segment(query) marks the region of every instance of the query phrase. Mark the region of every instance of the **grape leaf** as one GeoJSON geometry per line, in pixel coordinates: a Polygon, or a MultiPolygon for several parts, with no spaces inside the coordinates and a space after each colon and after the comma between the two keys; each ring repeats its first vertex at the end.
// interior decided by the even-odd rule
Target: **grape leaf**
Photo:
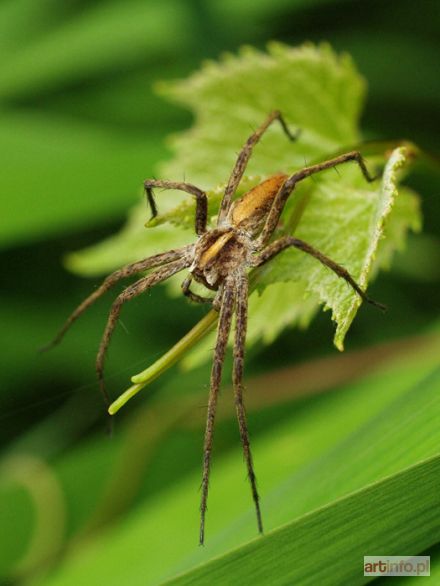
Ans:
{"type": "MultiPolygon", "coordinates": [[[[308,44],[296,49],[272,42],[265,53],[244,47],[237,56],[226,55],[218,62],[210,62],[186,80],[158,85],[159,92],[195,112],[195,122],[192,128],[169,140],[175,156],[161,166],[160,177],[190,181],[206,190],[209,197],[209,219],[214,221],[223,189],[240,148],[254,128],[259,125],[272,110],[279,109],[292,129],[301,128],[300,139],[290,144],[278,126],[272,125],[254,151],[237,196],[267,176],[279,172],[292,173],[305,165],[324,160],[360,142],[358,123],[365,92],[365,84],[348,55],[337,56],[328,45],[315,46],[308,44]]],[[[394,250],[403,248],[407,231],[420,229],[420,216],[417,197],[406,188],[397,196],[398,172],[413,155],[409,147],[401,147],[390,153],[379,153],[366,161],[372,170],[385,166],[382,180],[368,185],[355,164],[342,165],[337,171],[329,170],[301,183],[292,195],[283,215],[278,234],[294,233],[346,267],[365,289],[368,279],[382,266],[389,266],[394,250]]],[[[296,250],[288,250],[260,269],[256,276],[256,290],[250,298],[250,320],[248,341],[271,341],[287,325],[307,325],[321,303],[332,312],[332,317],[337,323],[335,345],[342,350],[344,338],[360,304],[359,298],[348,285],[314,259],[296,250]]],[[[194,201],[187,196],[175,191],[157,192],[159,216],[145,228],[146,212],[145,203],[135,207],[125,228],[116,236],[87,250],[71,255],[67,261],[70,268],[83,274],[105,273],[125,263],[193,241],[194,201]]],[[[209,338],[185,361],[190,366],[209,356],[205,350],[213,344],[209,338]]],[[[176,290],[175,280],[171,280],[170,290],[176,290]]]]}

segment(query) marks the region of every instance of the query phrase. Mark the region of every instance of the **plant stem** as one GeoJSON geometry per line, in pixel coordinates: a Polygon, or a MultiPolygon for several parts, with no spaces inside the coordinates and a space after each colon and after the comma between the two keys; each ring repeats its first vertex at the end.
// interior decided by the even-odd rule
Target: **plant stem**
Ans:
{"type": "Polygon", "coordinates": [[[218,311],[212,310],[201,320],[182,338],[167,352],[149,367],[140,373],[133,376],[131,380],[134,384],[118,397],[110,406],[108,410],[109,414],[113,415],[144,387],[162,374],[166,370],[174,364],[210,330],[216,324],[218,317],[218,311]]]}

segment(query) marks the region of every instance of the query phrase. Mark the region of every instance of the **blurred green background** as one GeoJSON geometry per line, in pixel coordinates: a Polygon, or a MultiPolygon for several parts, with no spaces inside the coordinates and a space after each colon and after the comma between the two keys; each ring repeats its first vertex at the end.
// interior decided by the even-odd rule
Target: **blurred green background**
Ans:
{"type": "MultiPolygon", "coordinates": [[[[1,321],[2,327],[0,417],[3,461],[0,507],[0,573],[5,583],[30,582],[39,575],[43,583],[57,566],[62,577],[64,558],[90,540],[91,547],[105,534],[125,526],[147,502],[158,502],[160,495],[200,468],[204,410],[209,372],[208,364],[183,376],[175,368],[118,414],[114,438],[106,438],[103,411],[95,380],[94,358],[110,302],[110,295],[81,320],[59,348],[43,356],[36,351],[49,340],[74,306],[89,293],[95,282],[67,273],[61,262],[66,253],[94,243],[120,229],[129,208],[139,199],[142,180],[155,174],[158,162],[168,157],[166,136],[191,125],[191,115],[152,93],[154,81],[186,76],[204,60],[249,43],[262,49],[271,38],[295,45],[308,41],[328,40],[336,50],[349,51],[370,86],[362,126],[366,139],[408,138],[435,157],[438,133],[440,82],[438,71],[440,17],[437,2],[426,0],[419,5],[411,0],[205,0],[182,1],[108,0],[1,0],[0,5],[0,163],[1,321]]],[[[371,288],[372,296],[389,304],[387,316],[362,309],[347,339],[348,354],[341,360],[331,345],[333,327],[328,314],[320,314],[305,333],[288,329],[272,346],[252,348],[247,361],[247,375],[258,389],[272,388],[282,368],[297,368],[267,401],[262,391],[249,407],[253,439],[269,434],[298,409],[298,394],[330,390],[375,367],[376,362],[398,354],[409,339],[414,344],[437,324],[440,292],[440,179],[434,164],[418,164],[406,182],[421,194],[425,234],[412,238],[406,251],[398,256],[391,272],[381,275],[371,288]],[[347,374],[317,377],[315,362],[328,355],[329,371],[347,374]],[[311,384],[301,367],[316,373],[311,384]]],[[[205,313],[180,299],[169,299],[159,287],[126,309],[108,358],[107,379],[115,397],[130,376],[159,357],[205,313]]],[[[224,412],[217,432],[215,458],[239,448],[233,413],[226,407],[231,394],[225,391],[224,412]]],[[[235,490],[248,497],[243,470],[235,490]]],[[[196,544],[196,536],[192,527],[180,539],[196,544]]],[[[91,575],[89,584],[103,583],[91,575]]]]}

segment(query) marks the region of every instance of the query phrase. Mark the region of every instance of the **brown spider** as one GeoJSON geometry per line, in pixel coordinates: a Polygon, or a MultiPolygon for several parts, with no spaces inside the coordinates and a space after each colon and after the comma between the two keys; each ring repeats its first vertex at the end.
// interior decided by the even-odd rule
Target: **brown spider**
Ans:
{"type": "Polygon", "coordinates": [[[380,304],[369,298],[344,268],[307,243],[292,236],[283,236],[270,243],[286,202],[298,182],[318,172],[354,160],[368,182],[373,181],[359,152],[353,151],[312,166],[305,167],[291,175],[279,174],[273,175],[236,200],[232,200],[251,156],[253,148],[273,121],[278,120],[284,132],[291,141],[298,137],[292,134],[279,111],[274,111],[248,139],[240,152],[222,198],[216,228],[207,229],[207,197],[205,192],[189,183],[163,180],[146,180],[144,186],[153,215],[157,215],[152,189],[156,187],[180,190],[194,195],[196,199],[195,229],[198,236],[196,243],[155,255],[126,266],[107,277],[98,289],[82,302],[70,316],[49,347],[58,343],[75,320],[93,303],[120,280],[151,268],[158,268],[125,289],[113,303],[97,355],[96,368],[101,390],[108,406],[110,402],[104,384],[103,371],[106,352],[123,304],[184,269],[190,271],[182,284],[183,293],[193,301],[200,303],[210,303],[220,313],[213,359],[204,446],[201,498],[200,544],[204,544],[205,524],[214,424],[218,397],[226,348],[234,312],[236,320],[233,356],[233,384],[239,428],[260,534],[263,529],[256,479],[253,466],[243,398],[243,374],[248,302],[248,270],[263,265],[288,247],[295,247],[311,255],[346,281],[363,300],[383,308],[380,304]],[[201,297],[190,290],[192,278],[216,293],[211,297],[201,297]]]}

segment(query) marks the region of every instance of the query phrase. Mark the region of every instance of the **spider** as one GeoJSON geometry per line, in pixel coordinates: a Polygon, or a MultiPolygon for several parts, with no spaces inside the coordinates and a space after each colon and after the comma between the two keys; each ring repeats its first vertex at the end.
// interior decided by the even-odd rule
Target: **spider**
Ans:
{"type": "Polygon", "coordinates": [[[316,173],[351,161],[356,162],[367,182],[374,181],[358,151],[352,151],[317,164],[305,167],[291,175],[276,173],[234,201],[234,195],[242,178],[254,147],[272,123],[278,121],[285,135],[293,142],[300,133],[292,134],[280,111],[273,111],[248,139],[239,154],[222,197],[216,227],[209,229],[207,225],[207,194],[191,183],[152,179],[144,182],[145,192],[154,217],[158,214],[152,188],[162,188],[180,190],[193,195],[196,201],[195,230],[198,237],[195,243],[149,257],[124,267],[108,276],[100,286],[76,308],[49,346],[57,344],[76,319],[93,303],[120,280],[153,268],[157,269],[125,288],[113,303],[97,354],[96,369],[101,390],[108,406],[110,402],[104,383],[103,369],[107,348],[124,303],[140,295],[153,286],[187,268],[188,274],[182,284],[182,293],[195,303],[210,303],[219,314],[216,344],[214,349],[203,453],[199,543],[203,545],[205,538],[205,525],[215,417],[225,355],[232,320],[235,313],[235,335],[233,353],[233,386],[239,430],[256,514],[258,530],[263,533],[263,524],[251,451],[243,397],[243,375],[248,306],[248,270],[261,266],[289,247],[294,247],[312,256],[347,282],[362,299],[383,309],[382,305],[369,298],[352,277],[347,270],[304,241],[289,235],[271,241],[286,202],[298,182],[316,173]],[[210,297],[202,297],[191,290],[192,279],[214,292],[210,297]]]}

